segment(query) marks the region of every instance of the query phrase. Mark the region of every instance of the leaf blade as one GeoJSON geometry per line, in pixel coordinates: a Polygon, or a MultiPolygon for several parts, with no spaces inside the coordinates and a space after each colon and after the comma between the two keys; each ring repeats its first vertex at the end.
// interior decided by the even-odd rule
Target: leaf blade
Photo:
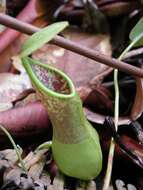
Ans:
{"type": "Polygon", "coordinates": [[[54,37],[68,26],[68,22],[64,21],[62,22],[58,22],[50,25],[33,34],[34,35],[30,36],[28,40],[23,44],[22,49],[20,56],[23,57],[30,55],[32,53],[41,47],[46,43],[52,40],[54,37]]]}
{"type": "Polygon", "coordinates": [[[131,31],[129,35],[129,37],[131,41],[135,41],[136,40],[137,41],[135,45],[135,46],[139,46],[143,45],[143,16],[137,23],[133,29],[131,31]]]}

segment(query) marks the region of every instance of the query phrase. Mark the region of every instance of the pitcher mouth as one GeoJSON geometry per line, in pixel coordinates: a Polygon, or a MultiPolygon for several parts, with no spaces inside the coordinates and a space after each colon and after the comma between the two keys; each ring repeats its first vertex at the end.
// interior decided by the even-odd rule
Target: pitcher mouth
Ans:
{"type": "Polygon", "coordinates": [[[75,95],[75,88],[71,79],[65,74],[61,71],[51,66],[44,64],[43,64],[38,61],[32,59],[28,57],[23,57],[22,60],[23,65],[25,68],[32,82],[32,83],[38,90],[48,94],[48,95],[53,96],[60,98],[69,98],[75,95]]]}

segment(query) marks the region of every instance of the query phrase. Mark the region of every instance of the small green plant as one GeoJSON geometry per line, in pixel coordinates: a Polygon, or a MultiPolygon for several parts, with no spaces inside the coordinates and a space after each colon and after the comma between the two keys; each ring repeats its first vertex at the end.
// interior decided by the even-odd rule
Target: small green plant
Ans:
{"type": "MultiPolygon", "coordinates": [[[[117,59],[122,60],[127,53],[134,47],[143,45],[143,19],[142,17],[131,31],[129,37],[131,41],[129,45],[127,47],[122,53],[119,57],[119,58],[117,59]]],[[[110,183],[111,179],[112,168],[113,164],[113,160],[115,147],[115,143],[113,137],[111,140],[109,152],[107,167],[105,178],[103,186],[103,190],[108,190],[109,188],[110,183]]],[[[116,68],[114,71],[114,80],[115,98],[115,103],[114,112],[115,124],[116,130],[118,130],[118,126],[119,112],[119,93],[118,76],[118,71],[116,68]]]]}
{"type": "Polygon", "coordinates": [[[23,161],[21,157],[20,148],[20,147],[16,145],[12,137],[8,131],[7,131],[5,127],[0,124],[0,129],[6,134],[10,141],[13,146],[13,148],[14,148],[18,159],[20,163],[21,167],[25,173],[26,171],[27,173],[27,170],[23,161]]]}
{"type": "Polygon", "coordinates": [[[96,131],[87,120],[84,114],[81,101],[78,95],[75,90],[73,83],[69,77],[61,71],[50,66],[39,62],[28,57],[32,52],[39,48],[45,43],[52,39],[55,35],[61,31],[67,26],[67,22],[59,22],[61,23],[56,23],[43,29],[31,36],[23,46],[21,54],[20,54],[22,62],[31,80],[33,85],[43,104],[46,108],[52,123],[53,129],[53,134],[52,143],[47,143],[42,145],[43,147],[47,146],[47,147],[51,146],[52,150],[53,156],[59,168],[64,174],[81,179],[87,180],[95,178],[100,172],[102,167],[102,154],[98,135],[96,131]]]}

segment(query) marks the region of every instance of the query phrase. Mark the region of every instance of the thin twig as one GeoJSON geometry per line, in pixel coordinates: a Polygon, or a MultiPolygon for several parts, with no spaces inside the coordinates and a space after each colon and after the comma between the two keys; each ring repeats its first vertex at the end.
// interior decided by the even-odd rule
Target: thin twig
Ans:
{"type": "MultiPolygon", "coordinates": [[[[109,66],[120,70],[129,74],[130,74],[143,78],[143,71],[140,69],[136,67],[125,63],[116,59],[108,57],[109,56],[104,55],[99,52],[95,50],[93,50],[82,45],[79,45],[79,44],[72,41],[59,36],[56,36],[51,42],[51,43],[59,46],[81,55],[89,58],[94,60],[98,62],[109,66]]],[[[6,26],[19,31],[30,35],[40,30],[40,29],[36,27],[29,24],[28,24],[4,14],[0,13],[0,24],[2,24],[6,26]]]]}
{"type": "Polygon", "coordinates": [[[143,47],[139,48],[129,51],[124,57],[124,59],[130,58],[143,54],[143,47]]]}

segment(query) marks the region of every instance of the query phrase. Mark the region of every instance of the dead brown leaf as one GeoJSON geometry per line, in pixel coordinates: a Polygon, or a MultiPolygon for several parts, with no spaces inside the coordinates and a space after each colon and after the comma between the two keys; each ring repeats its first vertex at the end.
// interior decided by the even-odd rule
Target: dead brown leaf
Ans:
{"type": "MultiPolygon", "coordinates": [[[[96,113],[86,108],[84,108],[85,114],[88,120],[94,123],[103,124],[107,115],[106,116],[98,113],[96,113]]],[[[118,125],[130,124],[131,123],[131,119],[130,121],[129,117],[121,117],[120,116],[118,125]]],[[[114,118],[113,119],[114,121],[114,118]]]]}
{"type": "MultiPolygon", "coordinates": [[[[14,108],[6,111],[0,112],[0,123],[4,125],[10,133],[16,136],[29,136],[39,134],[41,134],[49,129],[50,124],[47,112],[46,110],[40,102],[32,102],[34,103],[30,103],[24,106],[14,108]]],[[[49,132],[50,134],[50,129],[49,132]]]]}
{"type": "Polygon", "coordinates": [[[132,107],[130,116],[132,120],[133,121],[134,121],[142,114],[143,110],[143,80],[139,78],[136,78],[136,95],[134,101],[134,103],[132,107]]]}
{"type": "Polygon", "coordinates": [[[0,92],[0,111],[5,111],[13,107],[13,103],[18,99],[20,99],[20,97],[19,96],[29,89],[31,88],[31,83],[23,67],[22,67],[20,59],[16,58],[13,58],[13,64],[16,70],[16,71],[20,72],[20,74],[6,73],[1,73],[0,76],[0,87],[1,85],[0,92]]]}
{"type": "Polygon", "coordinates": [[[18,75],[10,73],[1,73],[0,76],[0,87],[1,85],[0,92],[0,103],[12,102],[18,95],[26,89],[30,88],[31,86],[31,84],[27,76],[25,75],[18,75]]]}

